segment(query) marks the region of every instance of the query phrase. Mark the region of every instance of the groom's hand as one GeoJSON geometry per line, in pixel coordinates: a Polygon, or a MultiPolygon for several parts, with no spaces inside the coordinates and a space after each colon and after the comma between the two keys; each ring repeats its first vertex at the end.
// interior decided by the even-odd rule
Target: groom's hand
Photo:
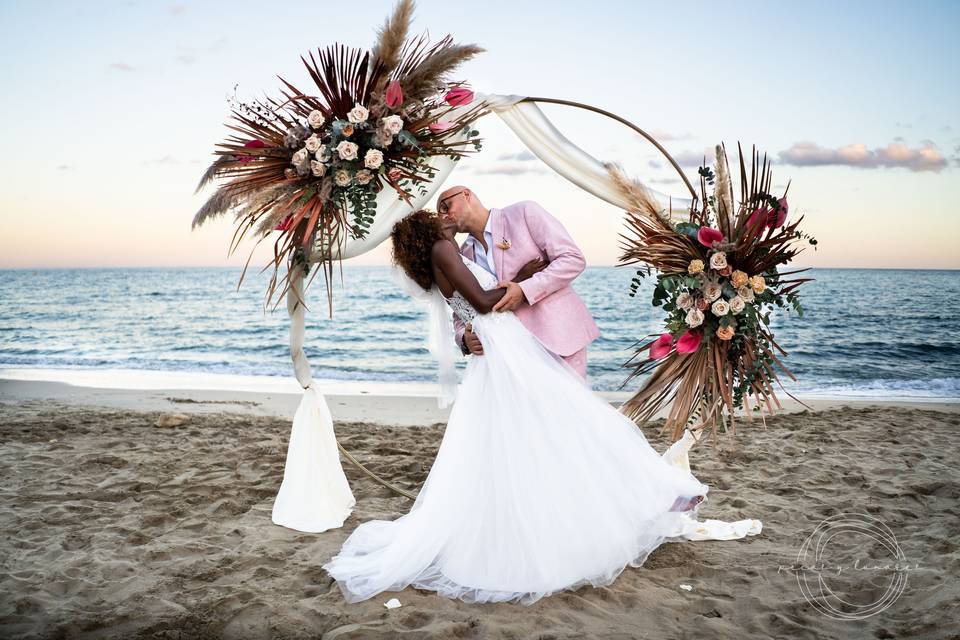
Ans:
{"type": "Polygon", "coordinates": [[[498,282],[497,288],[507,288],[506,292],[493,308],[493,311],[510,311],[515,309],[526,300],[524,293],[520,286],[514,282],[498,282]]]}

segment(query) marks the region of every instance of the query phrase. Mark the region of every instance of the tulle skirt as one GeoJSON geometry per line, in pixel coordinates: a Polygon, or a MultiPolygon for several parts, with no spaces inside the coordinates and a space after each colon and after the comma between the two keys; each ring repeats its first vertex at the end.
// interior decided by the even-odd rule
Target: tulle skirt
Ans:
{"type": "Polygon", "coordinates": [[[484,346],[484,355],[470,357],[437,457],[410,511],[394,521],[374,520],[360,524],[345,541],[339,553],[322,567],[334,578],[349,603],[364,600],[384,591],[398,591],[410,586],[467,602],[515,602],[528,605],[558,591],[611,584],[627,566],[640,567],[651,552],[683,527],[683,516],[696,517],[699,504],[681,513],[675,503],[706,496],[708,487],[688,472],[666,463],[634,424],[593,392],[565,362],[545,349],[511,312],[480,315],[472,323],[484,346]]]}

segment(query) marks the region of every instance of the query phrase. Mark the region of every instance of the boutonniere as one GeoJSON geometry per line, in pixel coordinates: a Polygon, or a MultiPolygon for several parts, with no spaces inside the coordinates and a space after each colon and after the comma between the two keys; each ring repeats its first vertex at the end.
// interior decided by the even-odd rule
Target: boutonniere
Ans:
{"type": "Polygon", "coordinates": [[[508,250],[511,246],[510,240],[503,238],[498,243],[497,241],[496,246],[502,250],[508,250]]]}

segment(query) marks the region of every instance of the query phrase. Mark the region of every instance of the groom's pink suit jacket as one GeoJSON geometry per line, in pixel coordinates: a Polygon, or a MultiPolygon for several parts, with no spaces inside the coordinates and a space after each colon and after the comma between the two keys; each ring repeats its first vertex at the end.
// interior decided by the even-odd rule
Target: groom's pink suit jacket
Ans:
{"type": "MultiPolygon", "coordinates": [[[[584,270],[586,263],[582,253],[560,222],[534,201],[522,201],[503,208],[492,208],[490,212],[493,240],[492,253],[499,281],[512,281],[524,264],[538,256],[550,261],[548,267],[519,284],[527,299],[514,312],[523,325],[534,334],[547,349],[560,356],[568,356],[577,352],[599,336],[599,330],[590,312],[571,286],[572,281],[584,270]],[[502,249],[496,244],[509,240],[509,249],[502,249]]],[[[454,314],[457,345],[462,347],[464,324],[454,314]]],[[[473,260],[475,256],[472,242],[468,239],[460,247],[461,254],[473,260]]]]}

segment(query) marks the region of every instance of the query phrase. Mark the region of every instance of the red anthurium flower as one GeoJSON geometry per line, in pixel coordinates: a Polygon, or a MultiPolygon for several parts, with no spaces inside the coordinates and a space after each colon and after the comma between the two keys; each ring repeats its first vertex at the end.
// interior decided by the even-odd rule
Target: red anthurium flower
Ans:
{"type": "Polygon", "coordinates": [[[701,227],[698,232],[697,237],[698,241],[705,247],[712,248],[713,244],[717,242],[721,242],[723,239],[723,234],[718,230],[707,227],[701,227]]]}
{"type": "Polygon", "coordinates": [[[772,210],[767,205],[754,210],[748,219],[748,228],[751,229],[764,226],[770,226],[768,224],[772,214],[772,210]]]}
{"type": "Polygon", "coordinates": [[[441,133],[450,129],[456,126],[456,124],[452,122],[440,121],[442,122],[431,123],[428,128],[429,128],[431,132],[437,133],[441,133]]]}
{"type": "Polygon", "coordinates": [[[385,98],[387,106],[392,109],[395,109],[403,104],[404,98],[400,83],[396,81],[392,81],[387,87],[385,94],[385,98]]]}
{"type": "Polygon", "coordinates": [[[700,345],[702,337],[701,332],[687,331],[677,341],[676,347],[679,354],[688,354],[696,352],[700,345]]]}
{"type": "Polygon", "coordinates": [[[775,218],[771,215],[768,221],[768,226],[773,226],[774,229],[783,226],[786,220],[788,212],[788,204],[786,198],[784,197],[777,200],[780,206],[775,218]]]}
{"type": "Polygon", "coordinates": [[[449,91],[445,96],[445,101],[452,106],[457,106],[469,104],[474,101],[474,92],[468,89],[462,87],[458,87],[449,91]]]}
{"type": "MultiPolygon", "coordinates": [[[[264,142],[258,139],[248,141],[244,144],[244,148],[263,148],[266,146],[264,142]]],[[[255,159],[255,156],[247,155],[241,155],[237,156],[237,160],[241,162],[249,162],[255,159]]]]}
{"type": "Polygon", "coordinates": [[[284,231],[288,230],[292,221],[292,214],[284,218],[284,220],[275,227],[275,230],[284,231]]]}
{"type": "Polygon", "coordinates": [[[664,333],[650,346],[650,355],[651,359],[660,359],[668,355],[672,349],[673,345],[673,336],[669,333],[664,333]]]}

